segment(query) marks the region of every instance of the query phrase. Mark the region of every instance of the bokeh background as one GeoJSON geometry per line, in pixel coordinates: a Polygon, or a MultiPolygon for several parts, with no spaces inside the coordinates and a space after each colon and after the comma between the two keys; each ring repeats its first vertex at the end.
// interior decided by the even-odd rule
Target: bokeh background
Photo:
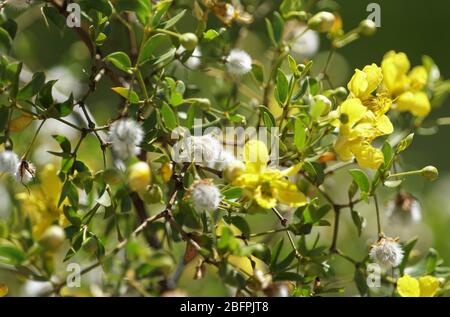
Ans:
{"type": "MultiPolygon", "coordinates": [[[[333,59],[330,69],[330,76],[336,79],[336,84],[345,85],[355,68],[374,62],[379,64],[384,54],[390,50],[407,52],[412,65],[420,64],[422,55],[430,55],[439,67],[443,77],[450,77],[450,29],[448,23],[450,1],[396,0],[377,0],[381,7],[381,26],[373,37],[361,39],[339,50],[333,59]]],[[[435,134],[428,136],[416,135],[413,144],[404,155],[406,166],[410,169],[417,169],[427,165],[435,165],[440,171],[440,178],[431,184],[418,176],[409,177],[403,187],[421,201],[423,221],[406,227],[393,226],[385,223],[385,232],[394,235],[399,235],[404,239],[419,236],[418,251],[424,253],[430,247],[435,247],[448,266],[450,262],[450,151],[449,144],[450,126],[441,126],[435,134]]],[[[13,55],[24,62],[31,71],[45,70],[50,75],[60,80],[60,89],[76,90],[80,95],[89,76],[82,70],[89,65],[89,53],[71,30],[60,32],[53,27],[47,28],[38,9],[32,9],[18,16],[19,30],[14,45],[13,55]]],[[[360,211],[367,220],[367,226],[361,238],[355,238],[356,232],[349,215],[343,212],[344,221],[339,240],[339,247],[356,258],[363,258],[367,252],[367,248],[376,236],[373,207],[361,207],[360,211]]],[[[194,267],[189,267],[182,275],[179,287],[188,289],[189,295],[229,295],[228,291],[214,274],[208,274],[203,281],[193,281],[194,267]]],[[[116,111],[120,101],[110,90],[111,84],[105,79],[98,88],[99,92],[90,97],[89,103],[97,121],[102,123],[109,119],[112,111],[116,111]]],[[[354,27],[369,14],[366,9],[368,4],[376,1],[364,0],[337,0],[346,31],[354,27]]],[[[260,20],[250,27],[247,39],[239,44],[255,58],[263,60],[268,41],[265,32],[264,20],[260,20]]],[[[342,260],[334,259],[337,275],[343,277],[335,283],[348,286],[347,295],[355,292],[352,285],[352,267],[342,260]]],[[[341,182],[349,183],[347,172],[341,171],[333,181],[326,183],[332,194],[341,197],[345,194],[339,190],[341,182]]],[[[96,139],[92,138],[83,147],[82,152],[93,167],[100,162],[100,154],[92,158],[93,148],[97,149],[96,139]]],[[[313,59],[318,70],[324,64],[329,46],[326,36],[321,36],[320,51],[313,59]]],[[[443,117],[450,117],[450,99],[441,108],[434,111],[427,120],[443,117]]],[[[127,48],[125,34],[120,34],[108,43],[109,47],[127,48]]],[[[24,148],[29,143],[30,132],[15,136],[16,146],[24,148]]],[[[258,227],[264,228],[263,222],[268,218],[253,216],[252,222],[258,227]]],[[[181,22],[187,31],[192,31],[192,18],[188,17],[181,22]]],[[[13,295],[30,294],[18,285],[11,289],[13,295]]],[[[193,77],[197,83],[207,85],[208,77],[197,75],[193,77]]],[[[393,196],[394,190],[382,195],[383,207],[393,196]]],[[[320,231],[323,242],[329,241],[331,229],[320,231]]],[[[36,161],[46,153],[37,151],[35,155],[36,161]]],[[[277,5],[278,1],[268,1],[268,7],[277,5]]],[[[191,0],[178,2],[188,4],[191,0]]]]}

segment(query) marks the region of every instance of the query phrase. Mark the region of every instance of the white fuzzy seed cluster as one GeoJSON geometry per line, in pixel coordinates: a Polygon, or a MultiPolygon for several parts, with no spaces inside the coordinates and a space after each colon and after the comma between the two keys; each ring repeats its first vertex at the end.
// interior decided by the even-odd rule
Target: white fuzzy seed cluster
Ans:
{"type": "Polygon", "coordinates": [[[226,64],[228,72],[232,75],[238,76],[242,76],[250,72],[252,68],[252,59],[249,54],[244,51],[240,49],[232,49],[229,54],[226,58],[226,64]]]}
{"type": "Polygon", "coordinates": [[[200,212],[209,212],[217,210],[219,206],[222,196],[218,188],[209,180],[201,180],[193,184],[190,191],[190,196],[194,209],[200,212]]]}
{"type": "Polygon", "coordinates": [[[131,157],[140,153],[140,145],[144,137],[144,132],[142,128],[135,120],[127,118],[128,119],[121,119],[113,123],[110,128],[109,135],[109,141],[111,142],[112,148],[117,157],[123,160],[129,159],[131,157]]]}
{"type": "Polygon", "coordinates": [[[397,267],[402,262],[403,258],[403,251],[399,243],[395,239],[382,237],[375,245],[373,245],[370,251],[370,258],[375,262],[381,265],[391,267],[397,267]]]}
{"type": "Polygon", "coordinates": [[[11,151],[8,150],[0,152],[0,173],[6,173],[12,176],[16,181],[26,184],[30,182],[34,177],[35,173],[35,169],[34,165],[29,162],[25,161],[21,161],[17,155],[11,151]]]}
{"type": "Polygon", "coordinates": [[[292,51],[297,58],[309,58],[315,55],[319,49],[320,43],[320,39],[318,33],[312,30],[306,30],[306,26],[299,26],[294,35],[296,39],[292,45],[292,51]]]}
{"type": "Polygon", "coordinates": [[[227,164],[237,159],[230,153],[224,149],[220,141],[211,134],[207,134],[202,136],[189,136],[181,141],[180,142],[181,147],[179,152],[177,155],[173,155],[174,159],[179,162],[194,162],[199,165],[217,170],[222,171],[227,164]]]}

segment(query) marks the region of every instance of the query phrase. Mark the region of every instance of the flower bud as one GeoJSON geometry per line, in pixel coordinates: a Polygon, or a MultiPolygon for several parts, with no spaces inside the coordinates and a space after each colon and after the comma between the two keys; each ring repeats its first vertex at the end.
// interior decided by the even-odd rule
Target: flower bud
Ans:
{"type": "Polygon", "coordinates": [[[324,103],[325,107],[323,111],[322,110],[322,115],[326,115],[331,111],[332,107],[332,102],[326,96],[322,95],[318,95],[314,96],[314,102],[316,103],[320,102],[324,103]]]}
{"type": "Polygon", "coordinates": [[[60,226],[56,225],[53,225],[48,228],[45,231],[41,237],[39,241],[39,243],[45,250],[50,251],[56,251],[63,243],[65,239],[65,232],[60,226]]]}
{"type": "Polygon", "coordinates": [[[138,192],[139,196],[145,203],[150,204],[162,203],[163,194],[162,190],[159,186],[155,185],[151,185],[153,186],[147,186],[146,190],[140,191],[138,192]]]}
{"type": "Polygon", "coordinates": [[[171,179],[173,174],[173,167],[171,163],[167,162],[165,163],[163,163],[159,171],[160,171],[160,175],[162,180],[164,183],[168,183],[171,179]]]}
{"type": "Polygon", "coordinates": [[[429,181],[433,181],[437,178],[439,173],[437,168],[433,166],[426,166],[421,170],[421,174],[425,179],[429,181]]]}
{"type": "Polygon", "coordinates": [[[128,183],[130,188],[134,191],[140,191],[146,188],[149,184],[151,180],[151,171],[149,165],[145,162],[139,162],[130,166],[128,176],[128,183]]]}
{"type": "Polygon", "coordinates": [[[376,33],[377,29],[375,22],[369,19],[364,19],[366,20],[361,21],[359,25],[359,33],[365,36],[371,36],[376,33]]]}
{"type": "Polygon", "coordinates": [[[238,160],[232,160],[225,165],[223,172],[223,174],[225,178],[228,182],[232,182],[245,172],[245,165],[242,161],[238,160]]]}
{"type": "Polygon", "coordinates": [[[332,28],[334,24],[335,20],[335,16],[332,13],[324,11],[321,11],[308,20],[308,28],[309,28],[318,32],[329,32],[332,28]]]}
{"type": "Polygon", "coordinates": [[[180,42],[181,44],[185,49],[190,51],[195,49],[198,43],[198,39],[196,35],[192,33],[185,33],[180,36],[180,42]]]}
{"type": "Polygon", "coordinates": [[[335,89],[334,89],[332,93],[333,95],[334,96],[338,98],[342,98],[342,99],[347,97],[348,93],[347,89],[344,87],[339,87],[335,89]]]}

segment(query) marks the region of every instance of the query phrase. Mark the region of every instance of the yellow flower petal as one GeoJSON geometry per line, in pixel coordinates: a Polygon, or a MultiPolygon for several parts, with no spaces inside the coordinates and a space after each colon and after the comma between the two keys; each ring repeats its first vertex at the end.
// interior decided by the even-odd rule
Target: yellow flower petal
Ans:
{"type": "Polygon", "coordinates": [[[298,163],[282,171],[281,174],[283,176],[292,176],[297,174],[301,169],[303,165],[303,163],[298,163]]]}
{"type": "Polygon", "coordinates": [[[403,53],[397,53],[394,51],[390,51],[384,57],[381,65],[383,77],[383,82],[385,87],[392,95],[396,95],[404,91],[408,87],[409,83],[409,79],[407,73],[410,68],[410,63],[408,57],[403,53]]]}
{"type": "Polygon", "coordinates": [[[428,78],[428,74],[424,66],[415,66],[411,71],[409,75],[409,77],[411,81],[411,88],[415,90],[419,90],[423,89],[427,82],[428,78]]]}
{"type": "Polygon", "coordinates": [[[393,126],[390,120],[386,115],[382,115],[377,119],[376,124],[377,129],[378,129],[384,134],[391,134],[394,130],[393,126]]]}
{"type": "Polygon", "coordinates": [[[349,98],[341,104],[340,108],[340,112],[341,114],[345,114],[347,116],[345,125],[352,126],[364,117],[364,116],[368,110],[362,103],[360,99],[356,98],[349,98]]]}
{"type": "Polygon", "coordinates": [[[244,151],[244,159],[246,163],[247,171],[251,173],[253,172],[257,173],[267,166],[268,161],[270,160],[268,150],[266,146],[262,141],[256,140],[250,140],[245,144],[244,151]]]}
{"type": "Polygon", "coordinates": [[[407,111],[411,112],[414,116],[423,117],[428,115],[431,109],[431,105],[429,100],[427,94],[423,92],[412,92],[408,91],[400,95],[397,100],[396,105],[396,109],[399,111],[407,111]]]}
{"type": "Polygon", "coordinates": [[[420,295],[420,285],[418,280],[408,275],[404,275],[404,276],[398,279],[397,282],[397,290],[399,294],[403,297],[419,297],[420,295]]]}
{"type": "Polygon", "coordinates": [[[380,150],[365,142],[361,143],[355,144],[350,148],[360,166],[373,169],[377,169],[384,161],[384,156],[380,150]]]}
{"type": "Polygon", "coordinates": [[[286,205],[293,207],[299,207],[304,205],[307,203],[306,196],[301,192],[300,192],[295,184],[287,180],[281,180],[283,179],[274,181],[274,185],[277,189],[277,197],[280,202],[286,205]]]}
{"type": "Polygon", "coordinates": [[[427,275],[419,278],[420,292],[420,296],[423,297],[434,297],[437,292],[439,288],[439,282],[437,278],[429,275],[427,275]]]}
{"type": "Polygon", "coordinates": [[[363,99],[365,99],[371,95],[371,93],[375,91],[381,82],[382,78],[382,73],[381,69],[375,64],[364,66],[362,71],[358,69],[355,70],[355,73],[349,82],[348,87],[351,93],[356,97],[363,99]]]}

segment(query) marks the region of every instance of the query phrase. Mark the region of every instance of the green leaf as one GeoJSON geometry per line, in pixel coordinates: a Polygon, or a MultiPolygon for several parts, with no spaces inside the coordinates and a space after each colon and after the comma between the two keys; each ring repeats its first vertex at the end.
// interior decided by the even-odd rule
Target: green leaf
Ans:
{"type": "Polygon", "coordinates": [[[45,84],[45,74],[41,72],[36,72],[38,73],[33,74],[33,77],[31,81],[24,87],[20,90],[17,96],[17,100],[27,100],[35,95],[42,89],[45,84]]]}
{"type": "Polygon", "coordinates": [[[105,16],[109,16],[112,14],[113,10],[111,3],[107,0],[94,0],[96,1],[88,0],[83,0],[79,2],[85,12],[86,11],[90,10],[88,9],[93,9],[104,14],[105,16]]]}
{"type": "Polygon", "coordinates": [[[357,228],[358,236],[361,236],[362,229],[362,225],[364,220],[363,218],[358,211],[352,210],[351,211],[351,215],[353,222],[357,228]]]}
{"type": "Polygon", "coordinates": [[[403,244],[402,247],[404,255],[401,263],[398,268],[400,272],[400,275],[403,275],[410,256],[412,251],[414,247],[417,242],[418,238],[416,237],[413,238],[403,244]]]}
{"type": "Polygon", "coordinates": [[[306,141],[306,131],[303,122],[300,117],[295,118],[294,135],[294,142],[298,151],[302,151],[304,149],[306,141]]]}
{"type": "Polygon", "coordinates": [[[135,104],[139,103],[139,97],[135,91],[130,91],[130,89],[122,87],[115,87],[110,89],[112,89],[112,90],[129,101],[130,103],[135,104]]]}
{"type": "Polygon", "coordinates": [[[37,100],[40,106],[41,106],[46,109],[49,109],[54,103],[52,92],[53,87],[57,81],[58,80],[50,80],[52,81],[48,81],[40,91],[38,94],[37,100]]]}
{"type": "Polygon", "coordinates": [[[247,239],[250,237],[250,232],[251,234],[250,228],[247,222],[243,217],[239,216],[233,216],[235,217],[231,217],[231,223],[238,228],[247,239]]]}
{"type": "Polygon", "coordinates": [[[81,225],[82,221],[81,217],[77,214],[76,210],[74,209],[70,206],[65,205],[63,209],[64,214],[67,220],[72,224],[77,227],[78,227],[81,225]]]}
{"type": "Polygon", "coordinates": [[[168,42],[169,38],[167,35],[158,33],[149,38],[145,43],[139,56],[139,63],[141,63],[144,61],[148,60],[152,55],[156,48],[158,48],[161,44],[163,42],[167,40],[168,42]]]}
{"type": "Polygon", "coordinates": [[[110,54],[104,58],[104,60],[110,62],[117,68],[125,72],[130,73],[131,73],[131,61],[129,57],[126,53],[122,52],[118,51],[120,52],[115,52],[110,54]]]}
{"type": "Polygon", "coordinates": [[[262,106],[258,106],[259,111],[261,112],[263,121],[265,126],[268,128],[270,128],[275,127],[276,123],[275,119],[273,115],[267,107],[260,105],[262,106]]]}
{"type": "Polygon", "coordinates": [[[349,172],[355,182],[360,190],[363,192],[368,193],[370,190],[370,183],[368,177],[362,170],[356,169],[350,169],[349,172]]]}
{"type": "Polygon", "coordinates": [[[289,84],[286,76],[282,70],[278,69],[277,77],[277,81],[276,85],[278,98],[279,103],[284,105],[288,96],[289,84]]]}
{"type": "Polygon", "coordinates": [[[66,153],[70,154],[71,152],[71,144],[69,140],[64,136],[58,135],[53,135],[53,138],[57,141],[64,153],[66,153]]]}
{"type": "Polygon", "coordinates": [[[6,81],[11,83],[10,94],[12,98],[16,98],[19,88],[19,78],[22,68],[23,64],[18,62],[18,63],[9,63],[6,69],[6,81]]]}
{"type": "Polygon", "coordinates": [[[0,27],[0,50],[4,52],[9,52],[11,48],[12,43],[12,39],[10,35],[4,28],[0,27]]]}
{"type": "Polygon", "coordinates": [[[284,21],[280,14],[277,12],[275,12],[274,15],[273,24],[272,22],[273,30],[273,35],[276,43],[280,43],[281,42],[284,28],[284,21]]]}
{"type": "Polygon", "coordinates": [[[43,14],[46,25],[49,27],[49,22],[47,21],[51,21],[58,29],[63,29],[66,25],[66,20],[58,11],[55,7],[51,6],[43,6],[41,9],[42,14],[43,14]]]}
{"type": "Polygon", "coordinates": [[[260,84],[264,84],[265,80],[264,71],[264,67],[260,63],[254,62],[253,65],[252,70],[252,74],[256,81],[260,84]]]}
{"type": "Polygon", "coordinates": [[[242,196],[242,192],[243,192],[241,188],[237,187],[232,187],[223,191],[222,194],[226,199],[236,199],[242,196]]]}
{"type": "Polygon", "coordinates": [[[164,29],[168,29],[175,25],[185,14],[187,10],[185,9],[170,19],[165,22],[164,21],[163,27],[164,29]]]}
{"type": "Polygon", "coordinates": [[[366,278],[364,272],[361,268],[355,268],[354,280],[358,290],[361,296],[364,296],[368,294],[368,288],[366,278]]]}
{"type": "Polygon", "coordinates": [[[170,7],[172,3],[172,0],[160,0],[156,6],[156,12],[152,19],[151,23],[153,27],[157,27],[160,23],[161,19],[166,13],[170,7]]]}
{"type": "Polygon", "coordinates": [[[278,45],[278,43],[275,37],[275,35],[272,23],[271,22],[268,18],[265,18],[266,27],[269,38],[274,46],[277,47],[278,45]]]}
{"type": "Polygon", "coordinates": [[[16,265],[23,263],[26,259],[26,257],[25,253],[21,250],[14,246],[8,246],[4,245],[6,246],[0,246],[0,262],[16,265]]]}
{"type": "Polygon", "coordinates": [[[213,29],[210,29],[203,33],[203,38],[207,41],[211,41],[218,37],[222,33],[220,33],[213,29]]]}
{"type": "Polygon", "coordinates": [[[178,126],[178,122],[175,114],[173,110],[170,106],[165,103],[164,103],[160,110],[162,116],[163,122],[164,120],[165,125],[169,130],[173,130],[174,129],[178,126]]]}
{"type": "Polygon", "coordinates": [[[384,163],[385,167],[388,167],[390,164],[394,156],[394,152],[390,144],[386,141],[383,145],[382,147],[382,151],[384,159],[384,163]]]}

